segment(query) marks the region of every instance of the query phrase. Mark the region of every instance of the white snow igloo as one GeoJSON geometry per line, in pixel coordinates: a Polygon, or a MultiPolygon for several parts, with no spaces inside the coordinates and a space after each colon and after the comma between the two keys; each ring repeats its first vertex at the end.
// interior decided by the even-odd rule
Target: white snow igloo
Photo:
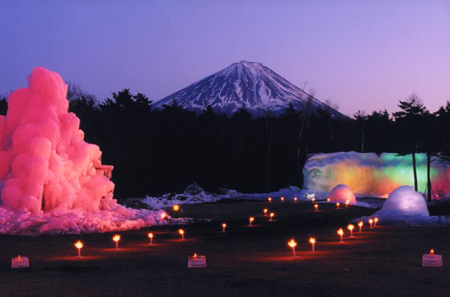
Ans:
{"type": "Polygon", "coordinates": [[[424,216],[429,217],[428,208],[423,195],[415,191],[413,187],[409,186],[401,186],[391,193],[390,193],[381,210],[379,213],[387,214],[406,215],[420,215],[424,216]]]}
{"type": "Polygon", "coordinates": [[[335,186],[330,193],[329,198],[331,203],[332,202],[336,203],[338,202],[344,204],[349,200],[349,204],[354,205],[356,205],[356,198],[353,192],[347,185],[340,184],[336,186],[335,186]]]}

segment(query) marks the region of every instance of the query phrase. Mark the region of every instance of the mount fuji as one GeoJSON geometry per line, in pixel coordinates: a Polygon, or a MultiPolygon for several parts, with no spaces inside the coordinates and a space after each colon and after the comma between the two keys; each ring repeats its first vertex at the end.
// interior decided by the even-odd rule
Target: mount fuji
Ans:
{"type": "Polygon", "coordinates": [[[205,110],[207,106],[211,106],[214,111],[223,113],[230,115],[244,106],[253,116],[261,116],[269,112],[276,115],[281,113],[292,103],[296,109],[300,110],[304,108],[308,99],[311,98],[311,106],[313,110],[322,109],[328,109],[333,116],[347,118],[347,117],[320,101],[285,79],[267,67],[260,63],[255,62],[241,61],[202,79],[154,103],[153,107],[160,108],[166,105],[170,105],[174,99],[182,107],[196,112],[200,112],[205,110]]]}

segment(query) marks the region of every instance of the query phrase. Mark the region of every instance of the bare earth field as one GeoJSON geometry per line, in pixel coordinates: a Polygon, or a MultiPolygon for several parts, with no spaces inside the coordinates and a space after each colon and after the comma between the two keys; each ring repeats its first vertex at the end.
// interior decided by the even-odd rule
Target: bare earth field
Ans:
{"type": "Polygon", "coordinates": [[[227,202],[185,206],[183,216],[195,218],[197,223],[182,227],[186,230],[186,240],[180,240],[177,232],[178,226],[151,228],[155,235],[153,247],[148,245],[147,230],[121,232],[120,251],[113,251],[112,233],[29,237],[9,236],[0,236],[0,296],[224,296],[374,296],[378,297],[395,296],[450,296],[450,250],[450,228],[405,228],[381,226],[371,230],[367,227],[352,239],[346,237],[344,243],[340,243],[336,231],[339,227],[345,227],[352,218],[372,214],[374,210],[355,207],[336,209],[334,205],[321,204],[319,213],[314,211],[311,203],[286,203],[238,202],[227,202]],[[421,257],[431,249],[444,256],[444,268],[426,268],[421,266],[421,257]],[[194,253],[207,255],[208,268],[187,269],[187,257],[194,253]],[[30,257],[30,270],[11,270],[10,265],[11,258],[19,254],[30,257]],[[84,242],[83,259],[77,259],[73,244],[78,238],[84,242]],[[292,253],[286,243],[292,237],[298,242],[298,258],[292,260],[292,253]],[[265,206],[276,213],[276,221],[270,223],[261,213],[265,206]],[[316,253],[312,253],[308,239],[311,235],[317,238],[316,253]],[[256,216],[255,227],[248,227],[248,215],[256,216]],[[221,233],[222,221],[228,224],[227,233],[221,233]]]}

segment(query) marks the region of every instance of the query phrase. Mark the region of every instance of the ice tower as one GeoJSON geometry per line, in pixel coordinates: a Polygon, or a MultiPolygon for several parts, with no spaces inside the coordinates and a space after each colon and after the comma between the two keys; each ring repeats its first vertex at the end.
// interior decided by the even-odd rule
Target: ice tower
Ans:
{"type": "Polygon", "coordinates": [[[2,205],[9,209],[17,209],[24,208],[32,212],[46,211],[54,209],[68,210],[73,209],[81,209],[87,211],[108,209],[117,203],[113,198],[114,185],[109,179],[113,166],[101,165],[101,152],[98,146],[84,142],[84,132],[79,127],[80,121],[74,113],[68,112],[69,103],[66,97],[67,87],[60,75],[43,68],[35,68],[28,78],[28,87],[17,90],[10,94],[8,101],[8,109],[6,117],[0,115],[0,197],[2,205]]]}

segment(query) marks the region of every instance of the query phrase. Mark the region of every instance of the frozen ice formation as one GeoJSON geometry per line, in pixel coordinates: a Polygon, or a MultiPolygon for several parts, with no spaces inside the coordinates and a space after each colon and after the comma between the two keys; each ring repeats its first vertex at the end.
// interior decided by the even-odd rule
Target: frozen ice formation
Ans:
{"type": "Polygon", "coordinates": [[[17,90],[9,96],[7,116],[0,116],[0,162],[1,200],[3,205],[9,209],[26,208],[29,212],[48,211],[54,209],[82,209],[88,211],[107,209],[114,203],[113,196],[114,184],[102,173],[105,166],[101,166],[101,152],[98,146],[84,142],[84,133],[79,129],[80,121],[74,113],[68,113],[67,86],[58,74],[42,68],[36,68],[28,78],[28,87],[17,90]]]}
{"type": "Polygon", "coordinates": [[[113,197],[114,183],[109,180],[113,166],[101,165],[101,152],[98,146],[84,142],[84,132],[79,128],[80,121],[74,113],[68,112],[69,103],[66,98],[67,88],[60,75],[43,68],[35,68],[28,78],[28,87],[17,90],[9,95],[7,115],[0,118],[0,233],[26,234],[68,232],[72,233],[89,232],[96,232],[134,228],[163,223],[158,212],[128,209],[118,204],[113,197]]]}
{"type": "Polygon", "coordinates": [[[344,204],[348,201],[348,203],[352,205],[356,205],[357,204],[355,195],[354,194],[350,188],[346,185],[344,185],[340,184],[340,185],[335,186],[332,190],[329,196],[330,202],[334,202],[334,203],[338,202],[344,204]]]}
{"type": "MultiPolygon", "coordinates": [[[[330,192],[332,188],[339,184],[344,184],[349,186],[356,195],[372,195],[387,198],[388,194],[403,185],[413,185],[414,181],[411,155],[399,156],[393,153],[384,153],[378,156],[374,153],[338,152],[339,153],[321,154],[317,154],[310,157],[304,167],[304,188],[310,191],[321,192],[330,192]]],[[[442,197],[450,193],[450,166],[436,160],[431,163],[431,177],[433,194],[442,197]]],[[[427,187],[426,178],[426,158],[425,154],[416,154],[417,164],[418,184],[420,192],[425,192],[427,187]]]]}

